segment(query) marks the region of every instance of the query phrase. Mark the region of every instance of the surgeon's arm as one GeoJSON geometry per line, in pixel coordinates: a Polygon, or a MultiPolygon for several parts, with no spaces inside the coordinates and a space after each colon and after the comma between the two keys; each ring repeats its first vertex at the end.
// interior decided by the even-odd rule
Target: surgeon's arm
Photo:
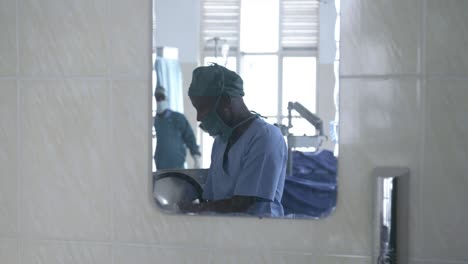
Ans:
{"type": "Polygon", "coordinates": [[[257,198],[248,196],[235,196],[228,199],[208,201],[203,203],[197,204],[191,204],[193,203],[185,204],[179,204],[179,207],[183,212],[188,213],[211,212],[226,213],[239,213],[246,212],[255,202],[257,198]]]}
{"type": "Polygon", "coordinates": [[[181,122],[180,127],[183,140],[186,145],[189,149],[192,156],[198,155],[199,157],[201,154],[199,150],[199,146],[196,143],[196,139],[193,131],[187,119],[186,119],[183,115],[180,121],[181,122]]]}

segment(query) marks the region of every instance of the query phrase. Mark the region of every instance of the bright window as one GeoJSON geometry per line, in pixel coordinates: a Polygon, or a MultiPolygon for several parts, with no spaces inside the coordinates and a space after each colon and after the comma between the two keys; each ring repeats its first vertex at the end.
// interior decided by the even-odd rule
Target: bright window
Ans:
{"type": "Polygon", "coordinates": [[[240,47],[242,52],[258,52],[262,53],[267,52],[277,52],[279,44],[278,42],[279,38],[279,0],[241,0],[241,18],[240,22],[241,26],[240,31],[240,47]]]}
{"type": "MultiPolygon", "coordinates": [[[[244,79],[245,101],[248,108],[268,117],[267,122],[287,124],[287,106],[290,101],[299,102],[312,112],[316,112],[316,60],[318,40],[318,16],[319,0],[202,0],[202,60],[205,66],[214,61],[236,72],[244,79]],[[228,44],[230,48],[227,57],[220,56],[223,44],[228,44]]],[[[213,139],[205,133],[200,132],[204,167],[209,166],[213,139]]],[[[296,118],[293,122],[294,126],[291,131],[309,131],[312,135],[316,129],[304,120],[296,118]]]]}
{"type": "Polygon", "coordinates": [[[276,117],[278,108],[276,103],[278,100],[278,59],[277,55],[245,55],[243,58],[242,77],[244,81],[244,89],[245,93],[244,100],[247,106],[252,110],[257,112],[262,115],[270,117],[276,117]]]}
{"type": "Polygon", "coordinates": [[[282,115],[287,116],[287,108],[288,102],[298,102],[300,103],[312,112],[316,111],[316,58],[314,57],[283,57],[283,104],[282,115]]]}

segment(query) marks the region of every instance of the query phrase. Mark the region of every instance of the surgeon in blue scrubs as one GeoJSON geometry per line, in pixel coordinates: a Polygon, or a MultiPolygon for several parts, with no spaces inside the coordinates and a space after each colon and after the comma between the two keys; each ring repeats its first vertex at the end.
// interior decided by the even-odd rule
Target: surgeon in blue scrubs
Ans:
{"type": "Polygon", "coordinates": [[[209,212],[243,214],[249,214],[264,217],[280,217],[284,214],[281,202],[284,187],[287,156],[287,149],[285,141],[279,129],[263,120],[259,115],[249,110],[243,100],[244,93],[242,80],[240,76],[224,67],[214,64],[210,66],[199,67],[194,70],[191,84],[188,93],[192,103],[197,111],[197,119],[200,123],[201,128],[215,138],[212,149],[211,164],[203,194],[204,201],[198,204],[179,204],[180,209],[184,212],[209,212]]]}

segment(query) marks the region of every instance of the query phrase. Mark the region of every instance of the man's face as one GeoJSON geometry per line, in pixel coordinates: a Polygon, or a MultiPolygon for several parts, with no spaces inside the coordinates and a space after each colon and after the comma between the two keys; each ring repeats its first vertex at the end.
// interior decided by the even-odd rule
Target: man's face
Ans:
{"type": "Polygon", "coordinates": [[[216,102],[217,97],[209,96],[196,96],[194,97],[190,97],[192,104],[196,110],[197,112],[197,121],[200,121],[199,122],[211,111],[214,106],[216,102]]]}
{"type": "Polygon", "coordinates": [[[157,102],[164,101],[166,99],[165,95],[160,93],[156,93],[155,96],[157,102]]]}

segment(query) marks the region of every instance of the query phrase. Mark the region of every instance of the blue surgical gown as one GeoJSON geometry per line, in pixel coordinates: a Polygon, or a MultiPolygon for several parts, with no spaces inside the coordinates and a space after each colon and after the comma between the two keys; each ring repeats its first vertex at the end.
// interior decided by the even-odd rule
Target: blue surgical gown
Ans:
{"type": "Polygon", "coordinates": [[[223,159],[227,144],[221,141],[219,137],[216,138],[212,149],[211,164],[203,194],[204,199],[209,200],[219,200],[231,198],[234,196],[248,196],[258,198],[255,204],[245,213],[261,216],[272,216],[276,217],[284,215],[283,208],[281,202],[284,187],[287,158],[287,147],[283,136],[278,128],[265,122],[264,120],[257,118],[251,124],[241,137],[232,145],[228,152],[226,159],[223,159]]]}
{"type": "Polygon", "coordinates": [[[156,116],[154,123],[156,133],[157,141],[156,149],[154,157],[157,169],[183,169],[186,158],[186,148],[188,148],[192,155],[200,155],[199,149],[196,143],[195,137],[190,125],[183,114],[169,110],[166,110],[162,116],[156,116]]]}

